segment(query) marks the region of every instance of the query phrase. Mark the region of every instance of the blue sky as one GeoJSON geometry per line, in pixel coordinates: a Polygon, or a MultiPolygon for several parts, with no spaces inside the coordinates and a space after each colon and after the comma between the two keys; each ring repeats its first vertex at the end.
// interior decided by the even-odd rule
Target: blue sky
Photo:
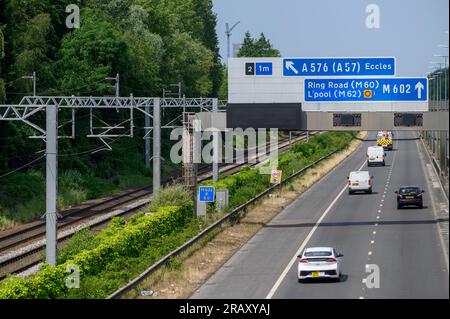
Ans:
{"type": "Polygon", "coordinates": [[[397,76],[423,76],[430,71],[430,61],[444,62],[443,58],[433,57],[434,54],[448,55],[448,48],[438,48],[438,45],[448,45],[449,15],[449,0],[280,0],[213,0],[214,9],[218,17],[217,31],[220,43],[220,53],[225,59],[227,42],[225,33],[225,23],[241,22],[233,31],[231,43],[240,43],[246,31],[250,31],[254,37],[263,32],[271,41],[275,48],[280,49],[282,56],[397,56],[397,76]],[[380,29],[367,29],[365,22],[367,17],[366,6],[373,3],[380,7],[380,29]]]}

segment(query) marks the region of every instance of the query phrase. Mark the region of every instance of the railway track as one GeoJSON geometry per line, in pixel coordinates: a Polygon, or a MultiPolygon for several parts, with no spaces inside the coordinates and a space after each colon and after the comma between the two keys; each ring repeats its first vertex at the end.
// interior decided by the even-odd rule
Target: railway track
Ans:
{"type": "MultiPolygon", "coordinates": [[[[153,190],[153,186],[144,186],[121,192],[112,196],[87,202],[82,205],[61,212],[61,217],[58,221],[58,248],[62,248],[76,230],[86,227],[96,230],[106,227],[112,217],[121,216],[127,219],[148,203],[153,190]]],[[[45,250],[45,222],[40,220],[23,225],[18,228],[0,233],[0,280],[4,279],[7,274],[17,274],[42,262],[42,257],[45,250]]],[[[220,173],[226,176],[236,173],[244,166],[257,166],[261,161],[256,161],[255,163],[223,164],[219,166],[220,173]]],[[[199,177],[198,181],[200,182],[211,178],[211,165],[202,165],[198,171],[199,177]]],[[[168,175],[162,182],[163,186],[181,178],[180,173],[168,175]]],[[[278,150],[283,151],[290,147],[289,138],[280,140],[278,150]]],[[[307,138],[303,133],[293,138],[291,142],[297,142],[307,138]]]]}

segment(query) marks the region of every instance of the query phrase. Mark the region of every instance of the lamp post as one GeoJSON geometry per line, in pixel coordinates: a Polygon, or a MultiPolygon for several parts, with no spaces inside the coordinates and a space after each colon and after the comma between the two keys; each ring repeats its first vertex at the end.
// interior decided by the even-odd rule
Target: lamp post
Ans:
{"type": "Polygon", "coordinates": [[[440,57],[444,58],[444,94],[444,100],[448,100],[448,90],[447,92],[448,83],[447,60],[449,56],[447,55],[442,55],[437,54],[433,55],[436,57],[440,57]]]}
{"type": "MultiPolygon", "coordinates": [[[[438,70],[437,68],[434,72],[433,70],[433,75],[436,80],[436,85],[435,98],[437,109],[434,110],[438,111],[439,110],[440,90],[440,75],[442,72],[440,71],[441,67],[441,63],[433,61],[429,62],[433,64],[439,65],[438,70]]],[[[436,144],[435,137],[436,133],[437,132],[433,131],[431,132],[432,136],[432,141],[431,145],[432,153],[436,155],[436,144]]],[[[429,67],[435,69],[435,66],[431,66],[429,67]]]]}
{"type": "Polygon", "coordinates": [[[441,102],[441,78],[440,74],[442,74],[441,68],[442,70],[442,64],[441,62],[431,61],[430,63],[434,64],[438,66],[437,72],[436,72],[433,74],[438,75],[437,80],[437,89],[438,99],[436,103],[437,103],[439,109],[441,102]]]}
{"type": "MultiPolygon", "coordinates": [[[[426,131],[426,138],[428,146],[432,146],[432,135],[430,131],[426,131]]],[[[438,82],[435,80],[437,79],[436,76],[435,76],[430,73],[429,75],[430,87],[433,87],[434,82],[438,82]],[[433,76],[430,76],[431,75],[433,76]]],[[[433,102],[433,98],[430,93],[430,98],[431,102],[433,102]]],[[[433,103],[430,104],[433,105],[433,103]]],[[[434,93],[436,92],[435,90],[434,93]]]]}
{"type": "Polygon", "coordinates": [[[239,21],[238,21],[230,28],[228,23],[226,23],[226,29],[225,33],[227,36],[227,57],[230,58],[230,38],[232,34],[231,31],[241,22],[239,21]]]}

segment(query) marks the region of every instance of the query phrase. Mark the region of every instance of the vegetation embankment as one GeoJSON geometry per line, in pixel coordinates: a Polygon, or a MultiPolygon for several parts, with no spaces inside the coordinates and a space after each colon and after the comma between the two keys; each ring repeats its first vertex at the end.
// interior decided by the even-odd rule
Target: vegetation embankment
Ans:
{"type": "MultiPolygon", "coordinates": [[[[43,1],[28,0],[1,0],[0,5],[0,104],[18,102],[24,95],[32,95],[32,80],[23,77],[36,73],[36,90],[38,95],[114,96],[114,81],[104,80],[120,74],[120,96],[158,96],[173,83],[181,83],[182,93],[189,97],[217,97],[222,84],[224,67],[220,62],[216,23],[211,0],[104,0],[43,1]],[[80,7],[80,28],[68,28],[66,7],[69,3],[80,7]]],[[[60,209],[132,186],[151,184],[151,170],[144,166],[144,120],[142,114],[134,114],[134,138],[122,137],[110,142],[113,152],[89,152],[105,147],[98,139],[85,137],[89,132],[89,110],[76,110],[76,139],[59,139],[59,188],[58,205],[60,209]]],[[[45,159],[36,160],[44,154],[45,142],[27,137],[41,133],[18,121],[0,121],[0,230],[42,215],[45,207],[45,159]],[[22,167],[22,171],[2,176],[22,167]]],[[[94,110],[93,126],[117,125],[129,119],[129,112],[104,110],[94,110]]],[[[168,130],[162,130],[162,156],[167,159],[172,144],[168,130]]],[[[35,124],[45,128],[45,115],[41,112],[28,119],[35,124]]],[[[179,110],[164,110],[162,122],[168,122],[179,115],[179,110]]],[[[71,120],[71,110],[64,109],[59,111],[59,124],[71,120]]],[[[127,122],[124,130],[109,131],[120,135],[129,134],[127,122]]],[[[59,131],[62,136],[70,130],[70,125],[64,125],[59,131]]],[[[174,166],[165,160],[165,170],[171,170],[174,166]]]]}

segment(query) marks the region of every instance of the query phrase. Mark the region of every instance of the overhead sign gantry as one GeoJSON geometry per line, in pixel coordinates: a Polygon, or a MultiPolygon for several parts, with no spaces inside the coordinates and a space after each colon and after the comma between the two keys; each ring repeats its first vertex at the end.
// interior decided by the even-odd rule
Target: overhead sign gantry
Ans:
{"type": "Polygon", "coordinates": [[[275,128],[287,130],[338,130],[343,128],[359,130],[364,129],[366,124],[371,124],[370,129],[419,129],[427,127],[449,127],[437,116],[429,113],[429,98],[428,79],[423,77],[396,77],[397,62],[396,57],[304,57],[282,58],[233,58],[228,60],[228,89],[227,128],[275,128]]]}

